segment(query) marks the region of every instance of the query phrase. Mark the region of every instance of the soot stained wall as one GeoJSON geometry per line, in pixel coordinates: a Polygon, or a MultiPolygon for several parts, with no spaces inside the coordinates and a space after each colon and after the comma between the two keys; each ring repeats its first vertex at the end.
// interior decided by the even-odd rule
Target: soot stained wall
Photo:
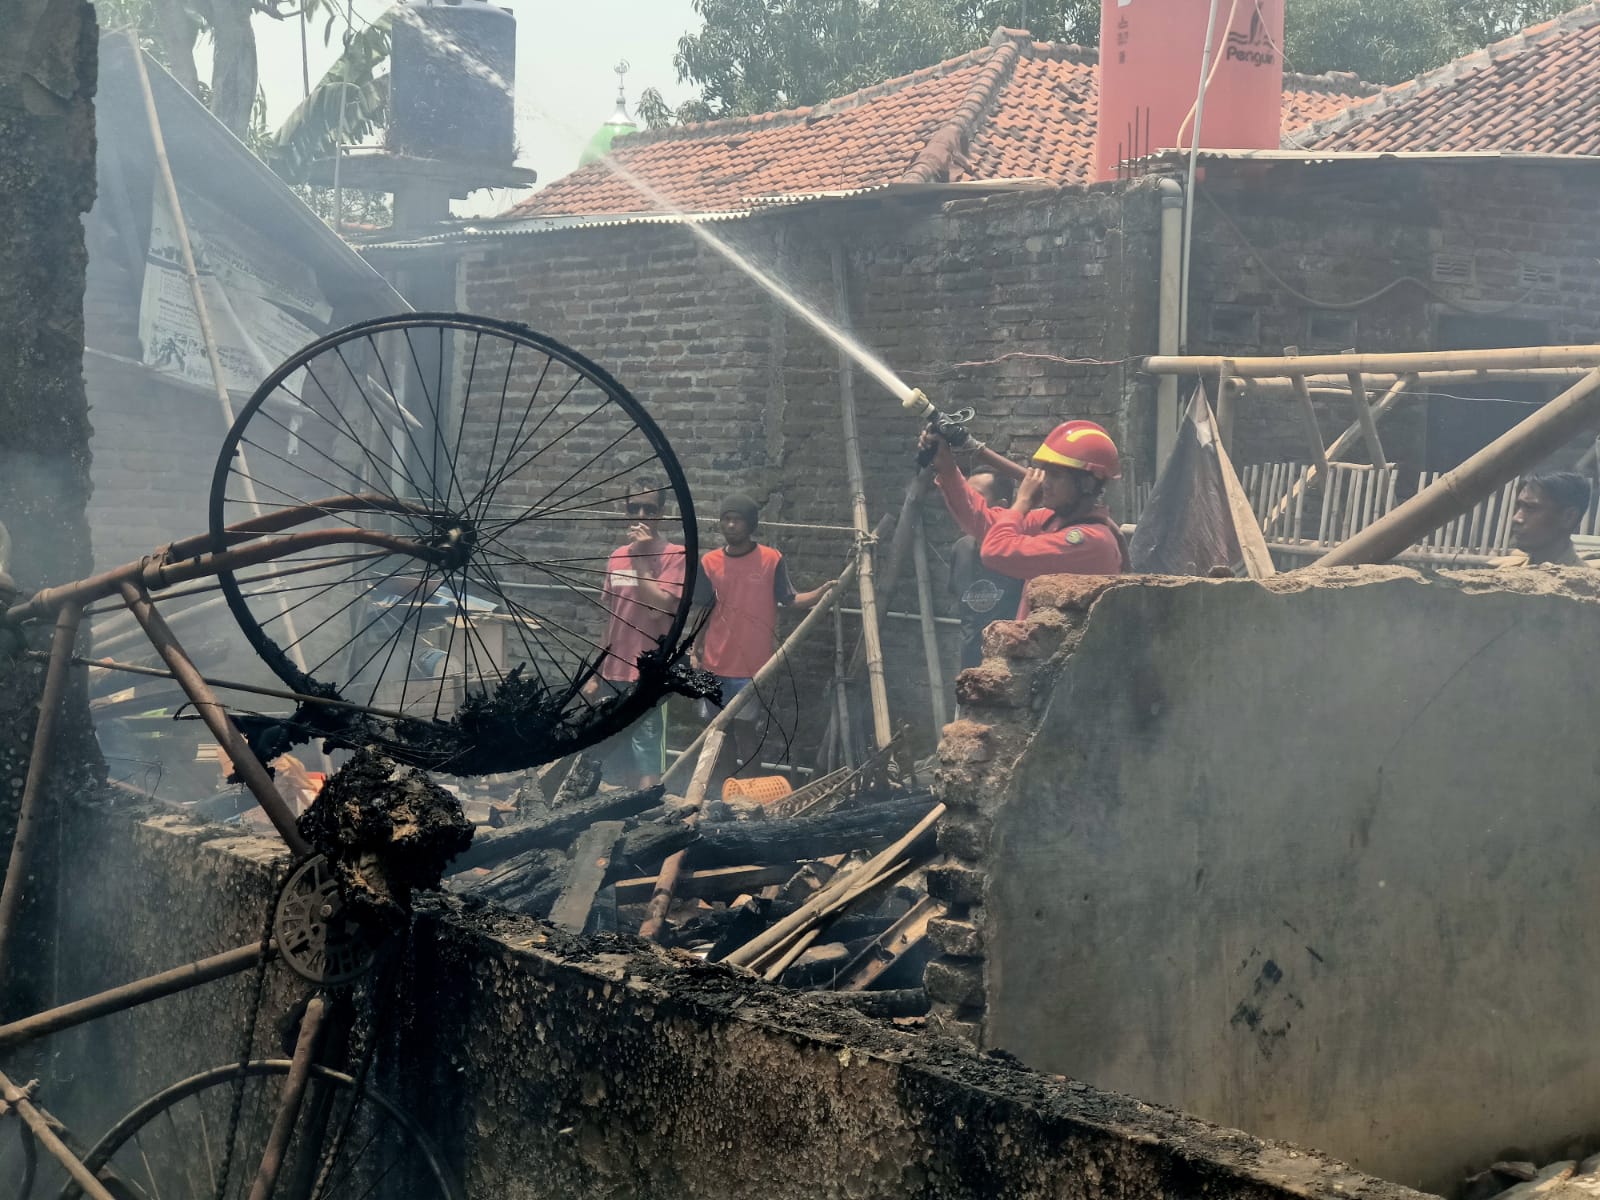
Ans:
{"type": "MultiPolygon", "coordinates": [[[[401,986],[384,993],[386,1027],[398,1040],[380,1050],[373,1078],[429,1129],[473,1200],[481,1198],[648,1196],[662,1200],[872,1196],[929,1200],[977,1196],[1142,1200],[1179,1195],[1204,1200],[1417,1200],[1408,1190],[1358,1175],[1319,1155],[1283,1147],[1019,1066],[666,955],[630,939],[574,940],[527,919],[436,901],[418,916],[401,986]]],[[[78,944],[96,951],[74,956],[68,987],[78,993],[257,938],[276,872],[277,843],[168,815],[152,818],[109,811],[86,817],[74,833],[87,848],[117,848],[92,888],[75,892],[67,926],[78,944]]],[[[47,1098],[52,1109],[93,1135],[114,1112],[189,1071],[234,1060],[253,981],[241,975],[64,1036],[47,1098]]],[[[305,989],[286,970],[273,967],[257,1033],[258,1051],[273,1046],[277,1019],[305,989]]]]}
{"type": "MultiPolygon", "coordinates": [[[[9,571],[19,586],[31,590],[84,575],[91,561],[84,511],[89,491],[89,425],[81,369],[85,251],[80,215],[93,203],[95,146],[92,107],[96,75],[95,19],[91,5],[74,0],[27,0],[7,7],[0,47],[0,362],[0,520],[11,537],[9,571]]],[[[9,848],[33,735],[42,667],[34,660],[15,657],[8,638],[0,657],[0,845],[9,848]]],[[[81,775],[93,767],[81,687],[74,686],[62,728],[58,772],[47,805],[83,786],[81,775]]],[[[28,940],[15,948],[17,970],[0,991],[0,999],[20,1006],[35,1000],[36,970],[47,965],[28,940]]],[[[31,631],[28,643],[36,649],[48,646],[49,629],[31,631]]],[[[42,889],[33,889],[33,917],[41,916],[42,889]]]]}

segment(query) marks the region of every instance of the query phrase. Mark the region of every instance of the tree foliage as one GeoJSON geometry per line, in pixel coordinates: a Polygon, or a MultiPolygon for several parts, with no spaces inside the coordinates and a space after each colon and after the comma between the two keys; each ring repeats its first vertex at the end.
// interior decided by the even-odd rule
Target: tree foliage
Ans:
{"type": "Polygon", "coordinates": [[[1098,36],[1099,0],[694,0],[702,28],[681,38],[674,60],[680,82],[694,82],[701,94],[678,110],[670,110],[653,89],[640,97],[639,112],[648,125],[753,113],[813,104],[952,58],[983,44],[996,27],[1027,25],[1037,37],[1092,43],[1098,36]]]}
{"type": "Polygon", "coordinates": [[[1332,70],[1351,71],[1371,83],[1392,83],[1407,79],[1574,7],[1572,0],[1288,0],[1285,35],[1285,57],[1292,69],[1314,73],[1332,70]]]}
{"type": "MultiPolygon", "coordinates": [[[[997,26],[1028,28],[1039,39],[1093,45],[1099,40],[1100,0],[694,0],[702,28],[681,38],[674,61],[679,81],[695,84],[700,94],[674,111],[653,88],[641,95],[638,112],[649,126],[811,105],[980,47],[997,26]]],[[[1573,0],[1287,0],[1285,58],[1291,69],[1307,72],[1348,70],[1373,83],[1394,82],[1433,67],[1574,6],[1573,0]]]]}
{"type": "Polygon", "coordinates": [[[96,0],[97,18],[103,30],[132,30],[144,48],[172,72],[175,78],[207,105],[215,116],[242,140],[249,135],[252,115],[260,102],[258,64],[252,18],[261,14],[277,20],[298,19],[303,10],[309,18],[323,8],[333,11],[333,0],[96,0]],[[211,71],[209,79],[200,78],[197,50],[203,36],[211,41],[211,71]]]}

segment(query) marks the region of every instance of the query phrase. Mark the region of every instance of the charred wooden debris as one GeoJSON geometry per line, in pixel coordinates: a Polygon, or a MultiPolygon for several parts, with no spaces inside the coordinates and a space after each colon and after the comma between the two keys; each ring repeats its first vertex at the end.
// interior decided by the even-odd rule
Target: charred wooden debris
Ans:
{"type": "Polygon", "coordinates": [[[480,827],[472,846],[453,862],[451,891],[549,921],[569,932],[633,932],[708,962],[721,962],[790,988],[852,994],[851,1005],[885,1017],[916,1018],[927,1010],[921,971],[931,954],[927,928],[945,909],[925,893],[924,870],[937,856],[935,825],[944,808],[914,779],[891,779],[884,755],[858,769],[839,769],[772,801],[724,798],[697,806],[656,787],[633,791],[600,790],[594,764],[583,755],[545,775],[545,787],[565,776],[547,803],[530,780],[513,804],[489,814],[499,828],[480,827]]]}

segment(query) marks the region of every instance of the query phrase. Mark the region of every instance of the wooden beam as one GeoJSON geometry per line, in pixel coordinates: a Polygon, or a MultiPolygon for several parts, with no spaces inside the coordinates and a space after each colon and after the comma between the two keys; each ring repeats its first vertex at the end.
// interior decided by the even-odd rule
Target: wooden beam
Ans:
{"type": "Polygon", "coordinates": [[[603,884],[613,856],[624,832],[624,823],[620,821],[603,821],[592,826],[581,835],[574,850],[574,862],[570,873],[551,911],[550,920],[556,927],[575,934],[581,934],[586,926],[596,896],[603,884]]]}
{"type": "Polygon", "coordinates": [[[842,991],[859,991],[867,988],[925,940],[931,920],[943,917],[947,911],[946,906],[930,897],[924,896],[840,971],[833,986],[842,991]]]}
{"type": "MultiPolygon", "coordinates": [[[[682,898],[718,898],[752,892],[768,885],[785,883],[796,871],[794,862],[763,865],[745,865],[688,871],[680,870],[674,894],[682,898]]],[[[616,885],[619,904],[633,904],[647,902],[656,890],[659,876],[642,876],[619,881],[616,885]]]]}
{"type": "Polygon", "coordinates": [[[495,865],[530,850],[565,847],[585,829],[599,821],[624,819],[642,813],[658,804],[663,793],[662,788],[658,786],[635,791],[601,795],[579,805],[530,822],[477,835],[471,846],[454,860],[450,867],[451,873],[495,865]]]}

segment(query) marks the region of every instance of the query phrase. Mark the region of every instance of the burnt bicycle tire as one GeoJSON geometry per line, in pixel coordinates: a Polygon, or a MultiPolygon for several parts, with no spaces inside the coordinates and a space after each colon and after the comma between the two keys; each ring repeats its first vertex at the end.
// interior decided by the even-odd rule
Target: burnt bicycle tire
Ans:
{"type": "MultiPolygon", "coordinates": [[[[287,1059],[265,1059],[216,1067],[186,1078],[154,1094],[119,1120],[82,1158],[85,1167],[98,1178],[124,1148],[133,1143],[142,1159],[146,1154],[138,1135],[148,1128],[182,1104],[216,1087],[230,1091],[243,1080],[288,1075],[292,1062],[287,1059]]],[[[390,1122],[417,1155],[415,1166],[431,1183],[427,1197],[408,1191],[405,1200],[461,1200],[461,1193],[441,1153],[421,1126],[385,1094],[367,1086],[356,1096],[353,1076],[314,1063],[311,1068],[312,1085],[320,1081],[359,1106],[368,1106],[390,1122]]],[[[186,1178],[204,1181],[215,1172],[215,1160],[221,1149],[210,1147],[208,1139],[188,1138],[185,1148],[195,1159],[211,1154],[207,1175],[185,1169],[186,1178]]],[[[246,1189],[257,1165],[245,1154],[233,1177],[242,1180],[246,1189]]],[[[61,1200],[82,1200],[83,1192],[75,1182],[69,1181],[59,1194],[61,1200]]],[[[169,1163],[138,1164],[148,1170],[171,1174],[169,1163]]],[[[123,1172],[135,1186],[140,1186],[136,1168],[123,1172]]],[[[339,1193],[324,1193],[322,1200],[340,1200],[339,1193]]],[[[340,1167],[335,1167],[329,1178],[338,1180],[340,1167]]],[[[355,1181],[352,1167],[345,1175],[355,1181]]]]}
{"type": "Polygon", "coordinates": [[[268,668],[294,691],[311,699],[283,727],[296,742],[319,738],[335,746],[375,745],[402,762],[459,775],[521,770],[552,761],[617,734],[661,700],[693,602],[688,578],[672,608],[651,607],[638,681],[597,696],[583,688],[607,650],[605,588],[612,587],[606,526],[620,522],[619,492],[648,484],[670,498],[660,518],[689,565],[699,561],[694,508],[685,476],[665,434],[629,390],[587,357],[520,324],[454,313],[418,313],[366,320],[306,345],[272,372],[241,409],[222,446],[212,481],[209,518],[213,549],[225,550],[236,522],[298,505],[323,505],[314,523],[392,535],[415,549],[410,555],[360,545],[301,552],[273,562],[273,579],[254,588],[262,571],[218,573],[219,586],[242,632],[268,668]],[[362,502],[329,504],[342,490],[362,502]]]}

